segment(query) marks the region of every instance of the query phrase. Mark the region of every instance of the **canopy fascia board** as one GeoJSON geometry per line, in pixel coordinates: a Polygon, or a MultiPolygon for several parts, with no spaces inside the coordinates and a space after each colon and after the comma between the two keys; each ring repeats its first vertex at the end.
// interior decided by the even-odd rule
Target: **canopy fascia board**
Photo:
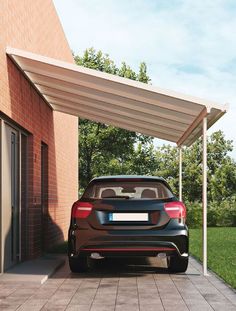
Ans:
{"type": "Polygon", "coordinates": [[[179,146],[183,145],[190,146],[201,134],[201,122],[203,118],[207,116],[208,120],[208,128],[213,124],[226,112],[228,107],[225,105],[220,105],[213,102],[167,90],[164,90],[150,85],[113,75],[68,63],[54,59],[9,47],[7,47],[6,51],[8,55],[23,73],[44,99],[53,109],[63,112],[102,122],[121,127],[159,138],[174,142],[179,146]],[[148,119],[150,118],[150,126],[148,126],[148,119]]]}
{"type": "Polygon", "coordinates": [[[206,108],[202,110],[198,116],[185,132],[182,137],[178,140],[177,145],[180,146],[183,144],[183,143],[189,136],[192,132],[201,122],[203,118],[207,116],[210,111],[210,109],[206,107],[206,108]]]}

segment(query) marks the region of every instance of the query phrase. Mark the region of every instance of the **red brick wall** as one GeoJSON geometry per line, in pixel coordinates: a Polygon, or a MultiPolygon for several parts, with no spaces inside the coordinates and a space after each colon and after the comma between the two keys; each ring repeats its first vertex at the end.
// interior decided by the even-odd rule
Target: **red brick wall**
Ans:
{"type": "Polygon", "coordinates": [[[15,66],[7,57],[5,52],[6,46],[21,49],[73,63],[72,55],[53,4],[51,0],[22,0],[18,1],[0,0],[0,7],[0,111],[31,133],[29,137],[28,177],[29,181],[28,192],[29,226],[28,230],[29,242],[28,249],[31,258],[40,255],[41,241],[41,141],[48,145],[49,161],[49,182],[48,205],[49,212],[48,247],[65,238],[66,238],[70,213],[70,206],[77,197],[78,163],[78,118],[52,111],[15,66]]]}

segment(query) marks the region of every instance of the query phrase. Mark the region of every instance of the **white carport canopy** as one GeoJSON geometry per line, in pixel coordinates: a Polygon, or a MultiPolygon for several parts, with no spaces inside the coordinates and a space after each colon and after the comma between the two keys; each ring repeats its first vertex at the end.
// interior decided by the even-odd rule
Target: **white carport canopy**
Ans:
{"type": "Polygon", "coordinates": [[[182,156],[181,145],[189,146],[203,134],[203,258],[204,274],[207,274],[207,259],[206,236],[207,220],[206,216],[207,208],[207,182],[206,178],[207,166],[206,131],[227,111],[227,106],[218,104],[198,98],[161,89],[139,82],[94,70],[24,51],[8,47],[6,51],[8,55],[52,108],[57,111],[108,124],[129,130],[141,133],[176,143],[180,148],[180,200],[182,196],[182,156]]]}
{"type": "Polygon", "coordinates": [[[182,145],[190,146],[202,133],[202,128],[201,121],[206,115],[208,120],[208,128],[225,113],[226,107],[207,101],[201,99],[164,90],[139,82],[86,68],[79,66],[19,50],[7,48],[7,53],[34,85],[54,110],[60,111],[96,121],[116,126],[156,137],[182,145]]]}

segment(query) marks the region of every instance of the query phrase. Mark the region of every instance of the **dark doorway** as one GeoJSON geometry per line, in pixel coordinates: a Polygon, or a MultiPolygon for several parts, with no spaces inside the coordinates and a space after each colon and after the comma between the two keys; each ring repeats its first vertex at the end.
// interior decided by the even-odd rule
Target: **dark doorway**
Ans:
{"type": "Polygon", "coordinates": [[[21,213],[20,222],[20,234],[21,238],[20,249],[20,261],[23,261],[27,259],[28,255],[28,240],[29,242],[28,235],[28,185],[29,187],[28,180],[28,164],[30,160],[29,161],[28,154],[28,137],[24,134],[21,133],[20,138],[21,138],[20,149],[20,167],[21,177],[20,184],[21,188],[20,207],[20,215],[21,213]]]}
{"type": "Polygon", "coordinates": [[[41,234],[41,246],[42,252],[45,252],[47,248],[47,241],[48,221],[48,146],[44,143],[42,141],[41,146],[41,213],[42,217],[41,234]]]}

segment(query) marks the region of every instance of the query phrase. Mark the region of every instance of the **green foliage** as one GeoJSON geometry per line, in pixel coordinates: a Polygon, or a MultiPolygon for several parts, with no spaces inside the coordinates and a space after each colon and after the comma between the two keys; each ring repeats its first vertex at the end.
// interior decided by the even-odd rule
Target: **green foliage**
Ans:
{"type": "MultiPolygon", "coordinates": [[[[221,201],[212,201],[208,203],[207,216],[208,226],[213,227],[236,227],[236,196],[232,196],[232,197],[220,202],[221,201]]],[[[191,203],[186,201],[187,211],[187,223],[190,228],[200,228],[202,225],[202,204],[199,202],[195,202],[191,203]]]]}
{"type": "Polygon", "coordinates": [[[76,64],[82,66],[92,69],[105,72],[116,75],[118,73],[118,69],[112,60],[110,59],[108,54],[104,54],[100,51],[97,52],[95,49],[91,48],[87,49],[86,49],[82,57],[78,56],[80,55],[74,56],[74,59],[76,64]]]}
{"type": "Polygon", "coordinates": [[[116,66],[113,60],[111,60],[108,54],[103,54],[100,50],[96,51],[93,47],[85,50],[84,54],[82,56],[76,55],[74,58],[76,64],[82,66],[92,69],[116,75],[130,79],[139,81],[145,83],[147,83],[151,80],[147,74],[147,67],[145,63],[141,61],[139,68],[139,72],[137,73],[129,66],[123,61],[120,68],[116,66]]]}
{"type": "Polygon", "coordinates": [[[142,82],[147,83],[151,81],[147,74],[147,67],[145,62],[142,62],[140,65],[139,72],[137,78],[138,81],[142,82]]]}
{"type": "MultiPolygon", "coordinates": [[[[235,253],[236,245],[236,227],[232,228],[208,228],[208,266],[229,284],[236,289],[236,268],[235,270],[236,262],[236,251],[235,253]]],[[[202,231],[199,229],[190,229],[190,253],[194,256],[200,260],[202,260],[202,231]]]]}
{"type": "Polygon", "coordinates": [[[236,226],[236,197],[234,196],[222,202],[216,201],[210,202],[209,206],[208,217],[208,225],[211,226],[221,226],[223,227],[227,226],[231,227],[232,226],[236,226]]]}
{"type": "Polygon", "coordinates": [[[187,225],[191,228],[200,228],[202,225],[202,206],[199,202],[195,202],[189,203],[191,202],[185,202],[187,209],[187,225]]]}
{"type": "Polygon", "coordinates": [[[178,195],[178,181],[179,167],[178,150],[177,148],[170,145],[162,145],[164,146],[158,148],[155,155],[156,159],[156,170],[155,175],[157,175],[161,176],[167,180],[171,187],[173,192],[178,195]]]}
{"type": "Polygon", "coordinates": [[[144,142],[138,144],[134,151],[133,155],[129,162],[129,174],[148,175],[153,175],[153,172],[155,172],[156,166],[156,160],[155,155],[154,148],[153,144],[144,142]]]}
{"type": "MultiPolygon", "coordinates": [[[[233,150],[233,144],[231,140],[226,140],[222,131],[217,131],[210,136],[208,140],[208,201],[219,201],[230,199],[232,195],[236,195],[236,162],[229,156],[229,152],[233,150]]],[[[198,139],[191,147],[183,148],[183,196],[186,201],[192,202],[201,200],[202,188],[202,144],[201,139],[198,139]]],[[[178,192],[178,152],[175,146],[165,145],[158,149],[156,155],[158,159],[158,168],[160,175],[167,179],[176,193],[178,192]]]]}

